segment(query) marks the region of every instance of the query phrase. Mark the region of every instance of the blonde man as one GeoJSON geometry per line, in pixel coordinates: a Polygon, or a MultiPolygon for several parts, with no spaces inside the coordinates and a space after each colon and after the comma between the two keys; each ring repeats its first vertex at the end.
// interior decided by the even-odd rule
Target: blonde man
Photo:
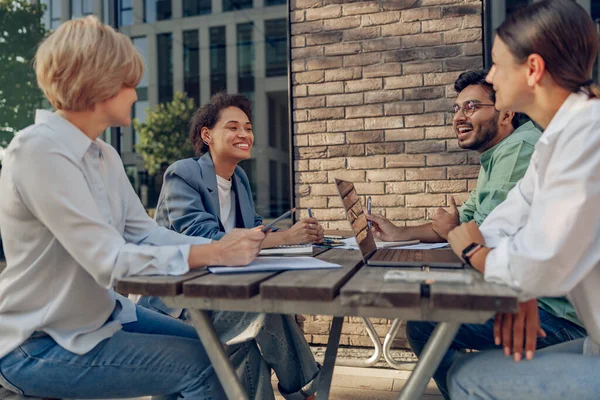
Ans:
{"type": "MultiPolygon", "coordinates": [[[[265,234],[255,230],[233,231],[218,242],[181,235],[157,226],[147,215],[129,183],[118,154],[98,137],[107,127],[130,125],[131,105],[136,101],[135,87],[143,75],[143,61],[129,39],[92,17],[66,22],[44,41],[37,50],[35,67],[39,86],[57,112],[38,110],[35,122],[12,141],[7,150],[0,183],[0,229],[4,234],[7,268],[0,276],[0,384],[10,390],[28,396],[58,398],[104,398],[172,395],[192,399],[221,399],[225,396],[193,328],[180,321],[138,307],[112,290],[115,280],[133,274],[180,274],[208,264],[240,265],[250,262],[258,251],[265,234]]],[[[241,346],[232,350],[243,356],[259,350],[241,346]]]]}

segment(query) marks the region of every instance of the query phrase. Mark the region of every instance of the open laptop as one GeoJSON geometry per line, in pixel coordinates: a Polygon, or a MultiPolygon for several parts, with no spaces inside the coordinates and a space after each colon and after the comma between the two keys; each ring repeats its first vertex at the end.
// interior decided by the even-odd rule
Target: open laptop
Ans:
{"type": "Polygon", "coordinates": [[[463,268],[463,260],[456,256],[451,249],[431,250],[389,249],[377,249],[374,237],[371,231],[368,227],[367,221],[361,201],[352,182],[336,179],[334,180],[343,203],[347,218],[351,226],[366,265],[373,266],[425,267],[452,269],[458,269],[463,268]]]}

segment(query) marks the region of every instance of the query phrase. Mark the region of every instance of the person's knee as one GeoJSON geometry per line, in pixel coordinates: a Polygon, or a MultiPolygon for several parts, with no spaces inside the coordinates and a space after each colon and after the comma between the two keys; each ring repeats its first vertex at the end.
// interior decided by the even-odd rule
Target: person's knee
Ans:
{"type": "Polygon", "coordinates": [[[435,326],[432,322],[418,321],[408,321],[406,325],[406,334],[409,344],[414,352],[418,355],[431,335],[435,326]]]}

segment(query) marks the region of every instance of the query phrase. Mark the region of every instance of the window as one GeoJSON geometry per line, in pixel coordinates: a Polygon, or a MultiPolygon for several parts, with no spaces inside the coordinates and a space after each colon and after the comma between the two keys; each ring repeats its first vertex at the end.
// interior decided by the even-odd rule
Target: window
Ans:
{"type": "Polygon", "coordinates": [[[106,24],[111,25],[110,16],[109,1],[111,0],[103,0],[102,6],[103,22],[106,24]]]}
{"type": "Polygon", "coordinates": [[[284,5],[285,5],[287,0],[265,0],[264,3],[265,6],[284,5]]]}
{"type": "Polygon", "coordinates": [[[253,7],[252,0],[223,0],[223,11],[231,11],[244,9],[251,8],[253,7]]]}
{"type": "Polygon", "coordinates": [[[93,14],[93,0],[71,0],[71,18],[78,18],[89,15],[93,14]]]}
{"type": "Polygon", "coordinates": [[[210,73],[211,85],[210,89],[211,95],[221,91],[226,90],[227,86],[226,81],[227,78],[226,73],[227,69],[226,48],[226,31],[224,26],[219,27],[211,27],[209,32],[210,36],[210,61],[211,69],[210,73]]]}
{"type": "Polygon", "coordinates": [[[133,0],[118,0],[118,6],[119,26],[125,26],[132,25],[134,20],[133,15],[133,0]]]}
{"type": "Polygon", "coordinates": [[[256,205],[257,199],[257,195],[256,172],[256,159],[248,159],[246,160],[241,160],[238,164],[245,172],[248,177],[253,197],[253,200],[256,205]]]}
{"type": "Polygon", "coordinates": [[[266,76],[282,76],[287,75],[287,60],[288,56],[287,51],[287,19],[278,19],[265,21],[265,54],[266,76]]]}
{"type": "Polygon", "coordinates": [[[277,164],[277,162],[273,160],[269,160],[269,181],[270,213],[269,217],[276,217],[282,213],[283,208],[279,200],[279,170],[277,164]]]}
{"type": "MultiPolygon", "coordinates": [[[[136,90],[138,98],[132,109],[132,118],[136,118],[139,122],[145,122],[146,116],[146,110],[149,106],[148,95],[148,85],[147,68],[145,67],[143,76],[136,90]]],[[[147,65],[148,42],[146,37],[138,37],[132,39],[134,45],[141,53],[144,59],[144,63],[147,65]]],[[[132,133],[132,148],[135,153],[135,144],[139,143],[139,134],[134,131],[132,126],[133,135],[132,133]]]]}
{"type": "Polygon", "coordinates": [[[172,35],[168,33],[166,34],[161,34],[157,35],[157,51],[158,89],[158,97],[159,103],[162,103],[171,101],[173,97],[173,77],[172,54],[172,35]]]}
{"type": "Polygon", "coordinates": [[[183,31],[184,51],[183,55],[184,59],[184,90],[190,98],[194,99],[197,106],[200,106],[200,88],[199,43],[198,30],[183,31]]]}
{"type": "Polygon", "coordinates": [[[172,7],[171,0],[144,0],[144,21],[149,23],[162,20],[166,20],[171,19],[172,15],[172,7]]]}
{"type": "Polygon", "coordinates": [[[41,4],[46,5],[46,11],[44,16],[43,21],[46,27],[53,30],[57,29],[61,22],[61,0],[41,0],[41,4]]]}
{"type": "Polygon", "coordinates": [[[212,10],[212,0],[183,0],[183,17],[195,16],[199,15],[210,14],[212,10]]]}
{"type": "Polygon", "coordinates": [[[238,72],[238,92],[247,95],[252,101],[254,89],[254,53],[253,30],[254,26],[252,22],[237,25],[237,50],[238,72]]]}

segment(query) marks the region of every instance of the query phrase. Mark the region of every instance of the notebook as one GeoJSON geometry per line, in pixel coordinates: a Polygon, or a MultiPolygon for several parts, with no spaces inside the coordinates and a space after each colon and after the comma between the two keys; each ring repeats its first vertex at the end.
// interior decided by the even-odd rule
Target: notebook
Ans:
{"type": "Polygon", "coordinates": [[[304,245],[288,245],[280,246],[273,248],[263,249],[259,252],[259,256],[284,255],[313,255],[313,246],[310,244],[306,244],[304,245]]]}

